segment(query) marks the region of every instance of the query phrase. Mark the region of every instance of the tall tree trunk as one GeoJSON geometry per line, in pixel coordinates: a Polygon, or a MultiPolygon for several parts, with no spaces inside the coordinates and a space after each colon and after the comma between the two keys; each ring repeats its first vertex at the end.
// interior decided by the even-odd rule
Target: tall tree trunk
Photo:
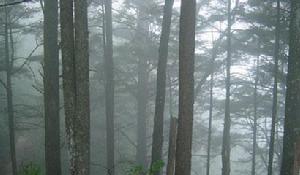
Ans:
{"type": "Polygon", "coordinates": [[[89,149],[90,142],[90,135],[89,131],[90,127],[89,93],[89,70],[88,37],[87,12],[87,1],[85,0],[62,0],[60,1],[61,13],[61,27],[63,70],[64,100],[65,104],[66,126],[70,156],[70,171],[72,175],[89,175],[90,147],[89,149]],[[73,2],[75,5],[75,21],[73,16],[73,2]],[[75,27],[75,33],[74,30],[74,25],[75,27]]]}
{"type": "Polygon", "coordinates": [[[89,84],[89,49],[88,42],[89,44],[88,33],[88,27],[87,4],[87,0],[75,0],[75,48],[75,63],[76,67],[75,71],[76,75],[76,110],[76,119],[74,123],[75,125],[74,129],[79,130],[74,132],[76,133],[75,137],[76,151],[78,156],[77,167],[79,171],[75,174],[82,175],[89,175],[90,147],[90,125],[89,84]]]}
{"type": "MultiPolygon", "coordinates": [[[[165,0],[164,12],[163,16],[162,29],[161,33],[159,51],[159,55],[157,71],[157,80],[156,95],[155,108],[154,125],[152,141],[152,156],[151,165],[158,161],[162,160],[163,137],[164,112],[165,105],[166,85],[166,71],[167,67],[168,47],[170,31],[172,16],[172,9],[174,0],[165,0]]],[[[159,175],[161,172],[157,172],[154,174],[159,175]]]]}
{"type": "Polygon", "coordinates": [[[182,0],[181,3],[180,26],[179,39],[179,108],[178,131],[176,145],[176,158],[175,175],[191,175],[191,163],[192,147],[193,125],[193,116],[194,94],[194,68],[195,46],[195,12],[196,4],[195,0],[182,0]]]}
{"type": "Polygon", "coordinates": [[[280,47],[279,42],[280,28],[280,0],[277,0],[277,5],[276,9],[277,13],[276,18],[275,39],[274,56],[274,62],[275,62],[273,71],[274,73],[273,95],[272,114],[271,134],[270,138],[269,149],[269,154],[268,171],[268,175],[272,175],[273,174],[272,169],[273,171],[273,167],[274,147],[276,126],[277,112],[277,101],[278,73],[278,67],[279,53],[280,47]]]}
{"type": "Polygon", "coordinates": [[[257,94],[258,78],[259,62],[259,58],[258,56],[256,63],[255,81],[254,84],[254,99],[253,103],[254,107],[253,124],[253,132],[252,149],[252,164],[251,175],[255,175],[256,173],[256,157],[257,139],[257,94]]]}
{"type": "Polygon", "coordinates": [[[214,81],[213,72],[211,73],[210,88],[210,98],[209,115],[209,122],[208,135],[208,139],[207,154],[206,171],[206,175],[209,175],[210,173],[210,161],[211,145],[211,141],[212,127],[213,107],[213,89],[214,81]]]}
{"type": "Polygon", "coordinates": [[[143,166],[143,168],[147,168],[147,139],[146,132],[147,128],[146,123],[147,113],[148,91],[148,68],[147,57],[144,52],[145,48],[144,48],[147,43],[148,29],[148,25],[145,21],[146,16],[143,10],[145,9],[141,8],[138,11],[138,18],[136,34],[136,45],[137,49],[136,50],[138,58],[138,82],[137,105],[137,147],[136,158],[137,164],[143,166]]]}
{"type": "Polygon", "coordinates": [[[45,117],[45,153],[46,175],[50,175],[54,174],[61,175],[60,143],[60,134],[59,101],[59,65],[58,42],[58,0],[45,0],[44,3],[45,7],[44,14],[44,95],[45,117]]]}
{"type": "Polygon", "coordinates": [[[177,119],[175,117],[171,117],[170,125],[169,136],[168,154],[168,160],[166,172],[166,175],[174,175],[175,167],[176,145],[177,127],[177,119]]]}
{"type": "Polygon", "coordinates": [[[300,120],[299,116],[300,112],[300,90],[299,92],[300,84],[300,46],[300,26],[299,28],[300,20],[300,0],[291,0],[290,30],[289,56],[288,61],[287,89],[286,93],[285,116],[284,132],[283,145],[283,151],[282,164],[280,174],[283,175],[298,175],[299,173],[297,170],[299,166],[300,155],[298,153],[297,148],[300,142],[300,130],[299,128],[300,124],[300,120]]]}
{"type": "Polygon", "coordinates": [[[15,120],[14,115],[13,98],[13,94],[11,78],[12,74],[12,62],[13,58],[10,58],[9,41],[9,25],[11,28],[11,22],[9,18],[9,11],[7,7],[5,7],[5,26],[4,30],[5,40],[5,54],[6,74],[6,87],[7,107],[8,121],[9,129],[10,149],[10,156],[12,168],[12,171],[13,175],[17,175],[17,162],[16,158],[15,139],[15,120]]]}
{"type": "Polygon", "coordinates": [[[139,58],[138,65],[138,87],[137,108],[138,122],[137,120],[138,125],[137,132],[137,153],[136,155],[137,163],[145,168],[147,165],[147,157],[146,159],[147,154],[146,131],[147,104],[148,92],[147,94],[148,74],[148,66],[147,62],[145,58],[139,58]]]}
{"type": "Polygon", "coordinates": [[[107,164],[107,174],[112,175],[116,174],[115,173],[114,166],[114,131],[114,71],[113,54],[113,50],[112,27],[112,4],[111,0],[105,0],[105,26],[104,24],[105,30],[105,47],[104,51],[105,65],[105,73],[106,77],[105,90],[105,99],[106,121],[106,132],[107,164]]]}
{"type": "Polygon", "coordinates": [[[230,153],[231,149],[230,142],[231,142],[230,135],[231,122],[230,111],[230,87],[231,82],[230,78],[231,62],[231,57],[232,53],[231,49],[231,34],[232,36],[231,29],[232,18],[231,11],[231,0],[228,0],[228,23],[227,44],[227,49],[226,70],[226,80],[225,84],[226,88],[225,111],[224,127],[223,134],[222,155],[222,175],[230,175],[230,153]]]}

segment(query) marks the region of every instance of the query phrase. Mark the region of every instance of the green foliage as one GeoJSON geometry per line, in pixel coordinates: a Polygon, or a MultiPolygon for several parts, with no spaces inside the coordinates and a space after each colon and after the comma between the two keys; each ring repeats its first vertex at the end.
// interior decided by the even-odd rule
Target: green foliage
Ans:
{"type": "Polygon", "coordinates": [[[145,173],[142,166],[134,166],[134,167],[130,169],[127,173],[129,175],[140,175],[145,173]]]}
{"type": "Polygon", "coordinates": [[[22,165],[19,173],[17,174],[20,175],[41,175],[41,170],[39,166],[30,162],[29,164],[23,165],[22,165]]]}
{"type": "Polygon", "coordinates": [[[157,160],[159,161],[154,162],[151,167],[148,173],[150,175],[151,175],[157,172],[161,171],[161,170],[164,166],[164,162],[161,160],[157,160]]]}
{"type": "Polygon", "coordinates": [[[135,166],[129,170],[127,174],[130,175],[152,175],[157,172],[161,171],[164,166],[165,163],[161,160],[159,160],[152,164],[152,165],[148,170],[144,170],[142,166],[135,166]]]}

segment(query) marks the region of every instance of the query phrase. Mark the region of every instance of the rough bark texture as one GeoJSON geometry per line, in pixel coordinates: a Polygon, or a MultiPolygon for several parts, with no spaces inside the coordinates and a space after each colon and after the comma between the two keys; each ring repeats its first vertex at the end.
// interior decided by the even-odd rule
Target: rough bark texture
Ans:
{"type": "Polygon", "coordinates": [[[283,149],[282,163],[280,175],[295,175],[300,173],[294,170],[294,165],[297,160],[300,156],[295,154],[299,152],[296,149],[299,142],[300,134],[300,116],[299,118],[300,112],[300,90],[299,92],[300,84],[300,30],[300,0],[291,0],[290,30],[289,56],[288,61],[287,89],[286,93],[285,120],[284,128],[283,149]]]}
{"type": "Polygon", "coordinates": [[[228,0],[228,23],[227,44],[227,49],[226,70],[226,80],[225,84],[226,88],[225,111],[224,127],[223,134],[222,155],[222,175],[229,175],[230,173],[230,153],[231,149],[230,142],[231,138],[230,137],[231,119],[230,114],[230,86],[231,82],[230,77],[231,63],[231,36],[232,35],[231,30],[232,17],[231,12],[231,0],[228,0]]]}
{"type": "MultiPolygon", "coordinates": [[[[161,37],[160,38],[159,55],[157,71],[157,78],[156,95],[155,108],[154,125],[152,141],[152,157],[151,164],[156,162],[162,160],[163,137],[164,110],[165,105],[166,85],[166,74],[167,64],[168,50],[168,46],[170,31],[172,15],[172,9],[174,0],[165,0],[164,13],[163,17],[161,37]]],[[[160,172],[157,172],[156,175],[160,175],[160,172]]]]}
{"type": "Polygon", "coordinates": [[[193,116],[194,94],[194,67],[195,45],[195,12],[196,4],[195,0],[182,0],[181,3],[180,26],[179,39],[179,108],[178,131],[176,145],[176,158],[175,175],[190,175],[191,173],[192,135],[193,135],[193,116]]]}
{"type": "Polygon", "coordinates": [[[5,7],[5,25],[4,29],[5,41],[5,54],[6,74],[6,90],[7,106],[8,122],[9,130],[10,150],[10,156],[12,168],[12,173],[13,175],[17,175],[17,162],[16,158],[15,139],[15,120],[14,115],[13,98],[13,94],[11,78],[12,74],[12,62],[13,58],[10,57],[9,40],[9,27],[11,27],[9,23],[10,23],[9,15],[9,11],[7,7],[5,7]]]}
{"type": "Polygon", "coordinates": [[[166,171],[166,175],[174,175],[175,169],[175,163],[176,149],[176,145],[177,127],[177,118],[171,117],[170,125],[169,136],[168,154],[168,161],[166,171]]]}
{"type": "Polygon", "coordinates": [[[209,175],[210,173],[210,160],[211,146],[211,142],[212,126],[212,120],[213,114],[212,116],[213,110],[213,90],[214,80],[213,73],[211,74],[210,87],[210,98],[209,115],[209,122],[208,135],[208,139],[207,154],[206,171],[206,175],[209,175]]]}
{"type": "Polygon", "coordinates": [[[113,50],[112,27],[112,4],[111,0],[105,0],[105,35],[105,47],[104,51],[105,67],[105,73],[106,77],[105,86],[105,100],[106,122],[106,137],[107,159],[107,174],[110,175],[115,175],[114,164],[114,110],[114,71],[113,54],[113,50]]]}
{"type": "Polygon", "coordinates": [[[137,164],[143,166],[145,169],[147,166],[147,139],[146,133],[147,129],[146,122],[147,115],[148,87],[148,78],[149,76],[148,69],[147,57],[144,52],[148,34],[148,24],[145,22],[146,16],[143,11],[145,9],[141,8],[138,13],[138,21],[136,33],[136,51],[138,58],[138,82],[137,105],[137,147],[136,158],[137,164]]]}
{"type": "Polygon", "coordinates": [[[279,42],[280,28],[280,0],[277,0],[277,5],[276,9],[277,13],[276,18],[275,37],[274,57],[274,75],[273,94],[272,114],[271,131],[271,133],[269,146],[269,150],[268,175],[272,175],[273,173],[273,166],[274,148],[275,136],[277,113],[277,94],[278,84],[277,86],[278,80],[278,67],[279,53],[280,47],[279,42]]]}
{"type": "Polygon", "coordinates": [[[78,156],[77,165],[78,175],[89,175],[90,147],[90,125],[89,90],[89,51],[88,42],[89,44],[88,35],[88,28],[87,5],[87,0],[75,0],[75,60],[76,70],[75,68],[76,78],[76,115],[74,124],[75,139],[76,151],[78,156]]]}
{"type": "Polygon", "coordinates": [[[44,95],[45,117],[45,157],[46,175],[50,175],[54,174],[59,175],[61,174],[60,143],[60,136],[59,101],[59,66],[58,43],[58,0],[44,0],[44,6],[45,10],[44,11],[44,95]]]}
{"type": "Polygon", "coordinates": [[[259,60],[259,56],[256,63],[256,75],[254,85],[254,99],[253,104],[254,108],[253,123],[253,128],[252,126],[253,132],[252,149],[252,162],[251,175],[255,175],[256,173],[256,157],[257,139],[257,92],[258,80],[259,60]]]}
{"type": "Polygon", "coordinates": [[[88,175],[89,171],[90,151],[89,147],[90,143],[90,137],[89,130],[90,126],[89,91],[89,70],[88,37],[87,14],[87,4],[86,0],[62,0],[60,1],[61,13],[61,29],[62,47],[63,69],[64,100],[65,104],[66,126],[66,131],[68,139],[70,158],[70,173],[73,175],[88,175]],[[73,2],[75,5],[75,21],[73,16],[73,2]],[[75,32],[73,31],[75,26],[75,32]],[[73,23],[73,19],[75,23],[73,23]]]}

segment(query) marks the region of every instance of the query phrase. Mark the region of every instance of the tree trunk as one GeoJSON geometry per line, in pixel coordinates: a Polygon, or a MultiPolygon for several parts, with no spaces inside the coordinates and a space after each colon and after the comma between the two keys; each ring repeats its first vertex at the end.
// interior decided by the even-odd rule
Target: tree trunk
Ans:
{"type": "Polygon", "coordinates": [[[230,152],[231,148],[230,143],[230,130],[231,126],[230,107],[230,86],[231,80],[230,76],[231,64],[231,48],[231,34],[232,36],[231,29],[232,18],[231,11],[231,0],[228,0],[228,23],[227,44],[227,49],[226,70],[226,80],[225,84],[226,88],[225,111],[224,127],[223,134],[222,155],[222,175],[230,175],[230,152]]]}
{"type": "Polygon", "coordinates": [[[170,125],[169,136],[168,154],[168,162],[166,171],[166,175],[174,175],[175,167],[176,145],[177,127],[177,119],[173,117],[171,117],[170,125]]]}
{"type": "Polygon", "coordinates": [[[76,75],[76,98],[76,119],[74,123],[75,125],[74,129],[79,130],[77,131],[74,130],[76,134],[75,137],[75,144],[78,143],[76,146],[76,151],[78,156],[77,165],[78,175],[89,175],[90,147],[90,122],[89,87],[89,51],[88,42],[89,44],[88,35],[88,28],[87,5],[87,0],[75,0],[75,48],[75,63],[76,67],[75,71],[76,75]]]}
{"type": "MultiPolygon", "coordinates": [[[[157,80],[156,95],[155,108],[154,125],[152,141],[152,156],[151,165],[158,161],[162,160],[163,137],[164,112],[165,103],[166,87],[166,71],[167,67],[168,47],[170,31],[172,16],[172,9],[174,0],[165,0],[164,13],[163,17],[161,37],[160,38],[159,55],[157,71],[157,80]]],[[[159,175],[161,173],[156,171],[155,175],[159,175]]]]}
{"type": "Polygon", "coordinates": [[[259,61],[259,57],[257,58],[256,67],[255,77],[254,88],[254,99],[253,103],[254,107],[253,124],[253,132],[252,149],[252,164],[251,175],[255,175],[256,173],[256,157],[257,139],[257,93],[258,79],[259,61]]]}
{"type": "Polygon", "coordinates": [[[148,77],[148,66],[147,62],[145,58],[139,58],[138,65],[138,95],[137,99],[138,111],[137,110],[138,119],[137,124],[138,122],[137,139],[137,163],[145,168],[147,167],[147,160],[146,155],[147,157],[146,129],[147,106],[147,101],[148,95],[147,91],[148,77]]]}
{"type": "Polygon", "coordinates": [[[210,98],[209,115],[209,122],[208,135],[208,139],[207,154],[206,171],[206,175],[209,175],[210,173],[210,160],[211,146],[211,142],[212,126],[212,120],[213,114],[212,116],[213,110],[213,85],[214,83],[213,72],[211,73],[210,88],[210,98]]]}
{"type": "Polygon", "coordinates": [[[5,7],[5,26],[4,30],[5,40],[5,54],[6,74],[6,87],[7,107],[8,121],[9,129],[10,149],[10,156],[12,168],[12,173],[13,175],[17,175],[17,162],[16,158],[15,139],[15,120],[14,115],[13,98],[13,94],[11,78],[12,74],[12,62],[13,58],[10,58],[9,41],[9,31],[8,31],[11,24],[8,24],[11,22],[9,18],[9,12],[7,7],[5,7]]]}
{"type": "Polygon", "coordinates": [[[299,144],[300,136],[300,120],[299,116],[300,112],[300,90],[299,92],[300,84],[300,47],[299,49],[300,41],[300,26],[299,28],[300,20],[300,0],[291,0],[290,30],[289,56],[288,61],[287,89],[286,93],[285,116],[284,132],[283,145],[283,151],[282,164],[280,174],[283,175],[295,175],[300,173],[295,171],[299,165],[297,162],[299,159],[300,155],[296,149],[299,144]],[[294,167],[295,163],[298,165],[294,167]]]}
{"type": "Polygon", "coordinates": [[[176,158],[175,175],[191,175],[191,162],[192,146],[193,124],[193,116],[194,94],[194,68],[195,46],[195,12],[196,4],[195,0],[182,0],[181,3],[180,28],[179,37],[179,111],[178,128],[178,132],[176,144],[176,158]]]}
{"type": "Polygon", "coordinates": [[[105,20],[104,24],[105,30],[105,48],[104,50],[105,68],[106,81],[105,86],[105,99],[106,121],[106,132],[107,164],[107,174],[110,175],[115,175],[114,164],[114,110],[114,71],[113,54],[113,50],[112,27],[112,4],[111,0],[105,0],[105,20]]]}
{"type": "Polygon", "coordinates": [[[138,18],[135,42],[136,46],[136,51],[138,58],[138,87],[137,100],[137,147],[136,158],[137,164],[142,166],[143,168],[147,168],[147,143],[146,132],[147,128],[146,123],[147,113],[148,91],[148,78],[149,78],[147,58],[145,51],[146,48],[144,48],[147,43],[148,29],[148,25],[145,21],[146,16],[143,10],[145,9],[141,8],[138,11],[138,18]]]}
{"type": "Polygon", "coordinates": [[[277,109],[277,98],[278,70],[279,51],[280,49],[279,41],[280,29],[280,0],[277,0],[277,4],[276,11],[277,9],[276,21],[275,38],[274,57],[274,63],[275,61],[274,68],[274,75],[273,94],[272,114],[271,134],[270,138],[269,151],[268,173],[268,175],[272,175],[273,174],[272,169],[273,171],[273,163],[274,151],[275,133],[276,129],[277,109]]]}
{"type": "Polygon", "coordinates": [[[66,126],[70,156],[70,173],[73,175],[89,175],[90,147],[89,149],[90,141],[90,135],[89,131],[90,127],[89,93],[89,70],[88,37],[87,12],[87,1],[85,0],[61,0],[61,27],[63,70],[64,100],[65,104],[66,126]],[[75,5],[75,21],[73,16],[73,2],[75,5]],[[74,25],[75,27],[75,33],[74,30],[74,25]]]}
{"type": "Polygon", "coordinates": [[[44,14],[44,95],[45,117],[45,157],[46,175],[56,174],[59,175],[61,174],[60,143],[60,134],[59,101],[59,66],[58,43],[58,0],[45,0],[44,3],[45,7],[44,14]]]}

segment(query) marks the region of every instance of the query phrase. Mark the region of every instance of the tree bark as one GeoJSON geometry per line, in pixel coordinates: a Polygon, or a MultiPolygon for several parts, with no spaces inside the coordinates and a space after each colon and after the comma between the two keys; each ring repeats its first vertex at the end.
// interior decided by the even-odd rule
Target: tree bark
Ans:
{"type": "Polygon", "coordinates": [[[143,13],[143,8],[139,7],[138,12],[138,18],[135,42],[136,46],[136,51],[138,58],[138,87],[137,100],[137,147],[136,158],[137,164],[145,168],[147,167],[147,140],[146,135],[147,127],[146,122],[147,114],[148,92],[148,82],[149,76],[148,69],[147,57],[145,53],[145,48],[144,48],[147,43],[148,29],[148,25],[145,21],[146,16],[144,12],[143,13]]]}
{"type": "Polygon", "coordinates": [[[75,125],[74,129],[78,130],[76,131],[74,130],[76,134],[75,137],[76,151],[78,156],[77,165],[78,175],[89,175],[90,147],[90,122],[89,87],[89,49],[88,42],[89,44],[88,35],[88,28],[87,5],[87,0],[75,0],[75,48],[75,63],[76,67],[75,71],[76,75],[76,118],[74,123],[75,125]]]}
{"type": "Polygon", "coordinates": [[[105,26],[104,24],[105,30],[104,29],[105,35],[105,47],[104,51],[105,67],[106,82],[105,83],[105,100],[106,122],[106,132],[107,164],[107,174],[109,175],[113,175],[115,174],[114,161],[114,126],[114,71],[113,54],[113,50],[112,27],[112,4],[111,0],[105,0],[105,26]]]}
{"type": "Polygon", "coordinates": [[[12,173],[13,175],[17,175],[17,162],[16,157],[15,138],[15,119],[14,115],[13,98],[12,82],[11,78],[12,74],[12,62],[13,58],[10,58],[9,39],[9,27],[11,27],[11,22],[9,18],[9,11],[7,7],[5,7],[5,25],[4,29],[5,41],[5,54],[6,74],[6,87],[7,107],[8,120],[9,130],[10,150],[10,156],[12,168],[12,173]]]}
{"type": "Polygon", "coordinates": [[[212,128],[213,108],[213,89],[214,81],[213,72],[211,73],[210,88],[210,98],[209,115],[209,122],[208,135],[208,139],[207,154],[206,171],[206,175],[209,175],[210,173],[210,161],[211,145],[211,140],[212,128]]]}
{"type": "Polygon", "coordinates": [[[44,3],[45,7],[44,14],[44,95],[45,117],[45,157],[46,175],[50,175],[54,174],[61,175],[60,143],[60,133],[59,102],[59,65],[58,42],[58,0],[45,0],[44,3]]]}
{"type": "Polygon", "coordinates": [[[90,150],[89,146],[90,144],[90,135],[89,131],[90,127],[89,91],[89,61],[87,13],[87,1],[85,0],[62,0],[60,1],[61,13],[61,27],[63,70],[64,101],[65,105],[66,125],[66,130],[68,141],[70,156],[70,173],[73,175],[89,175],[90,150]],[[75,21],[73,15],[73,5],[75,5],[75,21]]]}
{"type": "MultiPolygon", "coordinates": [[[[172,9],[174,0],[165,0],[165,3],[163,17],[161,37],[160,38],[159,55],[157,71],[157,77],[156,96],[155,107],[154,126],[152,140],[152,156],[151,165],[158,161],[162,160],[163,137],[164,112],[165,105],[166,85],[166,71],[167,67],[168,47],[170,31],[172,16],[172,9]]],[[[162,172],[156,172],[155,175],[158,175],[162,172]]]]}
{"type": "Polygon", "coordinates": [[[173,117],[171,117],[170,125],[169,136],[168,154],[168,160],[166,172],[166,175],[174,175],[175,167],[175,163],[176,149],[176,145],[177,127],[177,119],[173,117]]]}
{"type": "Polygon", "coordinates": [[[254,87],[254,99],[253,104],[254,108],[253,123],[253,132],[252,149],[252,162],[251,175],[255,175],[256,173],[256,157],[257,139],[257,94],[258,78],[259,62],[259,58],[258,56],[256,63],[256,67],[254,87]]]}
{"type": "Polygon", "coordinates": [[[230,91],[231,77],[230,73],[231,67],[231,57],[232,53],[231,42],[231,34],[232,36],[231,29],[232,18],[231,11],[231,0],[228,0],[228,23],[227,44],[227,49],[226,70],[226,80],[225,84],[226,88],[225,111],[224,127],[223,134],[222,155],[222,175],[230,175],[230,153],[231,149],[230,142],[230,130],[231,126],[230,107],[230,91]]]}
{"type": "Polygon", "coordinates": [[[300,173],[295,171],[299,165],[298,162],[300,155],[297,150],[297,145],[299,145],[300,135],[300,120],[299,116],[300,112],[300,90],[299,92],[300,84],[300,47],[299,49],[300,41],[300,1],[296,0],[291,0],[290,28],[290,34],[289,53],[288,64],[287,87],[286,95],[285,114],[284,134],[283,143],[283,151],[282,164],[280,174],[283,175],[295,175],[300,173]],[[297,166],[293,165],[297,164],[297,166]]]}
{"type": "Polygon", "coordinates": [[[275,37],[274,57],[274,75],[273,94],[272,114],[271,131],[270,141],[269,148],[269,154],[268,171],[268,175],[272,175],[273,173],[273,167],[274,147],[276,126],[277,112],[277,100],[278,78],[278,67],[279,53],[280,47],[279,42],[280,28],[280,0],[277,0],[277,5],[276,9],[277,13],[276,18],[275,37]]]}
{"type": "Polygon", "coordinates": [[[176,145],[176,158],[175,175],[187,175],[191,174],[192,137],[193,135],[193,116],[194,94],[194,68],[195,46],[195,12],[196,4],[195,0],[182,0],[181,3],[180,26],[179,39],[179,108],[178,131],[176,145]]]}

